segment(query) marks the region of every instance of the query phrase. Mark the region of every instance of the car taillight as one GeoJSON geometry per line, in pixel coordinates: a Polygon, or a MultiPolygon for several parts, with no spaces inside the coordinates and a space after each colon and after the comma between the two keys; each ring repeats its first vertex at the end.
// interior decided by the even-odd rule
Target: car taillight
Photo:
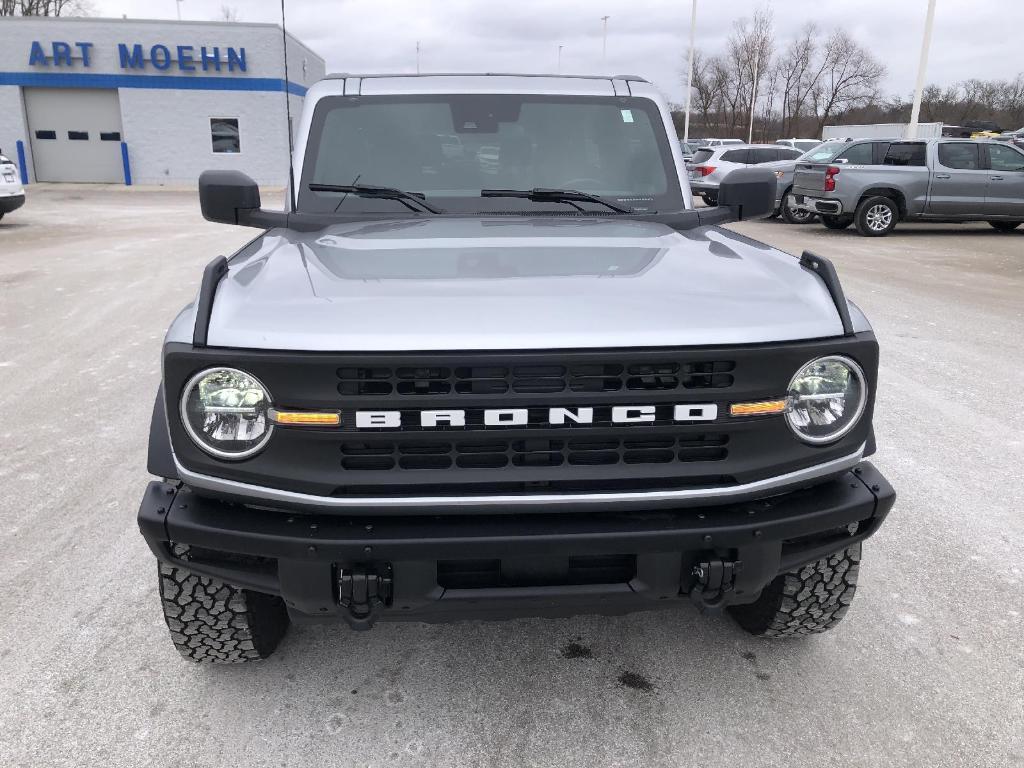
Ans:
{"type": "Polygon", "coordinates": [[[696,168],[700,173],[701,177],[708,176],[716,171],[716,167],[706,166],[700,166],[696,168]]]}
{"type": "Polygon", "coordinates": [[[836,187],[835,176],[840,173],[840,167],[830,166],[825,170],[824,191],[834,191],[836,187]]]}

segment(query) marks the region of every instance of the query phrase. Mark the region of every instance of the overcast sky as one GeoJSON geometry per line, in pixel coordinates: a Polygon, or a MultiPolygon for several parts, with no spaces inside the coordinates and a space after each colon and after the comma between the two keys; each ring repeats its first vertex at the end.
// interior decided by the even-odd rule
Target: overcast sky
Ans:
{"type": "MultiPolygon", "coordinates": [[[[690,1],[686,0],[287,0],[288,29],[326,59],[328,71],[369,72],[415,72],[415,44],[421,42],[421,71],[452,72],[493,71],[518,72],[556,72],[559,45],[563,46],[561,72],[636,74],[649,78],[673,101],[682,100],[684,59],[688,41],[690,1]],[[602,59],[602,16],[609,14],[606,64],[602,59]]],[[[697,48],[710,52],[722,51],[733,21],[768,5],[773,12],[779,50],[811,16],[826,30],[841,25],[889,66],[887,90],[909,95],[914,87],[927,0],[775,0],[698,0],[697,48]]],[[[928,68],[928,80],[945,84],[968,78],[1011,78],[1024,69],[1021,52],[1024,6],[1022,0],[938,0],[933,43],[928,68]]],[[[279,0],[181,0],[182,19],[205,20],[217,18],[222,5],[237,9],[240,21],[281,21],[279,0]]],[[[176,19],[175,0],[91,0],[96,16],[176,19]]]]}

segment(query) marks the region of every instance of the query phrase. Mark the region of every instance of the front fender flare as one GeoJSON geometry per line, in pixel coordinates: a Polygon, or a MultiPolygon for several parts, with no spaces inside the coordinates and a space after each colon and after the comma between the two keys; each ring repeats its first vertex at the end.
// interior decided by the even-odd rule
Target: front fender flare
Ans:
{"type": "Polygon", "coordinates": [[[177,470],[174,462],[167,422],[163,385],[161,384],[157,393],[152,414],[150,428],[147,461],[147,469],[153,475],[170,480],[179,480],[177,470]]]}

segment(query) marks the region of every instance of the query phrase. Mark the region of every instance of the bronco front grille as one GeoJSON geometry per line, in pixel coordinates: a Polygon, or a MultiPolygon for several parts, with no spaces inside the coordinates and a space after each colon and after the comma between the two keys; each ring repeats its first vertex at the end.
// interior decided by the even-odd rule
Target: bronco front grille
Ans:
{"type": "Polygon", "coordinates": [[[465,469],[498,469],[506,467],[540,467],[660,464],[721,461],[727,458],[729,437],[721,433],[685,433],[677,435],[638,436],[625,438],[598,435],[563,439],[529,438],[514,440],[499,439],[415,442],[388,440],[354,440],[341,443],[341,467],[346,470],[363,471],[465,469]]]}
{"type": "Polygon", "coordinates": [[[846,354],[861,363],[873,392],[878,348],[870,335],[783,343],[678,348],[420,351],[309,353],[170,346],[164,364],[172,438],[178,459],[192,472],[317,496],[362,497],[517,495],[651,491],[731,487],[773,477],[852,454],[868,437],[871,410],[858,427],[833,445],[812,446],[795,439],[783,416],[730,417],[729,404],[782,397],[795,371],[819,355],[846,354]],[[215,365],[243,368],[264,383],[281,405],[298,410],[331,410],[341,413],[340,426],[331,429],[277,427],[265,450],[241,462],[224,462],[197,450],[175,415],[181,388],[198,370],[215,365]],[[615,418],[615,409],[644,410],[644,419],[615,418]],[[492,414],[514,412],[515,423],[494,422],[492,414]],[[428,412],[448,416],[424,418],[428,412]]]}
{"type": "Polygon", "coordinates": [[[472,395],[583,393],[602,393],[624,391],[661,391],[728,388],[733,384],[734,362],[729,360],[674,361],[668,359],[653,362],[629,363],[615,361],[572,364],[453,366],[415,366],[393,367],[376,366],[342,367],[337,369],[339,395],[350,397],[472,395]]]}

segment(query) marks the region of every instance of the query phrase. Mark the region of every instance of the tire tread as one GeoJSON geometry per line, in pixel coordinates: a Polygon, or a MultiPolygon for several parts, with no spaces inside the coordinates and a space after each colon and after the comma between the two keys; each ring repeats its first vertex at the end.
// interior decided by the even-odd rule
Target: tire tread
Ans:
{"type": "Polygon", "coordinates": [[[757,602],[747,605],[730,606],[729,611],[741,626],[752,634],[767,637],[790,637],[816,634],[831,630],[846,616],[855,594],[861,558],[861,545],[858,543],[827,557],[780,575],[766,587],[757,602]]]}
{"type": "MultiPolygon", "coordinates": [[[[196,574],[181,566],[162,562],[158,564],[159,591],[165,620],[175,647],[184,658],[203,663],[237,663],[265,659],[273,652],[286,632],[289,623],[287,611],[281,598],[241,589],[214,579],[196,574]]],[[[173,543],[172,550],[176,557],[188,558],[188,546],[173,543]]]]}

